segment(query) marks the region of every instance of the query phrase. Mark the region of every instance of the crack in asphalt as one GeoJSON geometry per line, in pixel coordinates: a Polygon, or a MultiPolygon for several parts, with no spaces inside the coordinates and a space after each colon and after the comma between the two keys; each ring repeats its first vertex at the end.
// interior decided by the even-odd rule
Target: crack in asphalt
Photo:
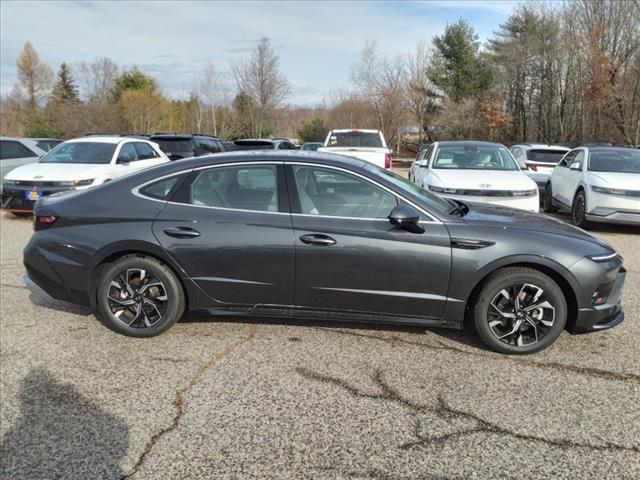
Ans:
{"type": "Polygon", "coordinates": [[[599,444],[573,441],[568,439],[551,439],[540,436],[520,433],[501,426],[488,420],[483,419],[479,415],[450,406],[441,395],[437,395],[437,406],[431,406],[423,405],[402,396],[400,392],[387,383],[381,370],[376,370],[372,378],[378,388],[378,393],[369,393],[361,390],[342,379],[318,373],[302,367],[297,367],[296,372],[307,379],[339,387],[357,398],[363,398],[394,403],[409,410],[415,415],[427,413],[434,414],[443,419],[456,419],[472,422],[467,428],[437,436],[425,436],[420,431],[420,420],[416,417],[413,434],[418,440],[401,444],[399,448],[405,450],[418,447],[441,446],[450,440],[479,433],[503,435],[522,440],[540,443],[565,449],[570,448],[583,448],[600,451],[608,450],[640,453],[640,446],[628,446],[610,442],[599,444]]]}
{"type": "Polygon", "coordinates": [[[208,369],[222,360],[241,346],[252,340],[255,336],[257,327],[254,323],[249,326],[248,332],[224,348],[223,350],[212,355],[202,364],[191,378],[188,384],[176,391],[173,405],[175,412],[172,422],[169,426],[161,429],[152,436],[130,472],[119,479],[124,480],[132,477],[140,470],[146,458],[152,451],[162,436],[173,431],[178,427],[185,412],[185,405],[184,407],[185,396],[191,389],[201,381],[203,375],[208,369]]]}
{"type": "Polygon", "coordinates": [[[575,373],[583,375],[606,379],[610,380],[640,382],[640,375],[636,374],[611,371],[589,367],[584,367],[565,364],[557,362],[543,362],[527,359],[495,355],[471,351],[451,345],[436,341],[436,344],[430,344],[404,339],[397,336],[385,337],[329,328],[317,327],[318,329],[340,334],[366,338],[386,342],[392,344],[397,343],[401,343],[428,349],[450,351],[470,356],[480,357],[494,360],[498,360],[521,365],[532,366],[538,368],[575,373]]]}
{"type": "Polygon", "coordinates": [[[19,285],[3,283],[1,285],[0,283],[0,287],[4,287],[20,289],[24,289],[25,288],[23,285],[19,285]]]}

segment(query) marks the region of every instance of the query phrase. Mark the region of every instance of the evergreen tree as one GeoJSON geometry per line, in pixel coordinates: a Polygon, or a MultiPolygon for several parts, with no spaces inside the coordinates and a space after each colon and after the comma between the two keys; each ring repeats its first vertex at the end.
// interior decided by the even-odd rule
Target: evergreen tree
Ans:
{"type": "Polygon", "coordinates": [[[53,99],[57,100],[75,102],[79,101],[78,90],[74,82],[71,72],[66,63],[63,62],[58,72],[58,77],[53,89],[53,99]]]}

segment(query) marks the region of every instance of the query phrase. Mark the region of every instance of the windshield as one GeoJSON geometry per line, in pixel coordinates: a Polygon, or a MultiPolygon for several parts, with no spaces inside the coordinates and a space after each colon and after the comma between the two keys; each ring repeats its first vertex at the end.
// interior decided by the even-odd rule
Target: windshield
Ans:
{"type": "Polygon", "coordinates": [[[511,155],[506,148],[498,145],[459,145],[446,145],[438,147],[433,164],[433,168],[438,169],[460,169],[483,170],[495,170],[510,171],[519,170],[511,155]]]}
{"type": "Polygon", "coordinates": [[[451,211],[453,204],[444,198],[423,189],[405,178],[390,171],[378,167],[372,164],[369,164],[365,167],[376,176],[391,182],[402,192],[408,193],[419,198],[422,202],[428,206],[443,214],[451,211]]]}
{"type": "Polygon", "coordinates": [[[378,132],[365,132],[359,131],[337,132],[333,131],[330,137],[328,147],[360,147],[383,148],[381,137],[378,132]]]}
{"type": "Polygon", "coordinates": [[[526,155],[528,160],[536,162],[552,163],[557,164],[561,160],[568,150],[561,150],[539,149],[532,149],[527,151],[526,155]]]}
{"type": "Polygon", "coordinates": [[[117,144],[113,143],[95,142],[69,142],[60,144],[49,151],[40,161],[40,163],[57,163],[80,164],[107,164],[111,163],[117,144]]]}
{"type": "Polygon", "coordinates": [[[302,151],[317,151],[318,148],[322,146],[322,143],[304,143],[300,149],[302,151]]]}
{"type": "Polygon", "coordinates": [[[595,150],[591,150],[588,167],[588,171],[605,172],[634,173],[640,173],[640,150],[628,148],[615,149],[611,148],[609,149],[595,150]]]}
{"type": "Polygon", "coordinates": [[[160,147],[162,151],[166,153],[179,152],[187,152],[192,153],[194,150],[194,145],[191,139],[157,139],[151,138],[151,141],[156,142],[160,147]]]}

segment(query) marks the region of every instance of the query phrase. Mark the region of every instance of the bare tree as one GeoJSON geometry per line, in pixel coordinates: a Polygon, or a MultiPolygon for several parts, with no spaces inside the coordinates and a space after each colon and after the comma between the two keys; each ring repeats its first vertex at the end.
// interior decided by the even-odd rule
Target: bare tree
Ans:
{"type": "Polygon", "coordinates": [[[107,57],[96,58],[93,62],[82,62],[76,65],[74,69],[74,73],[80,84],[81,96],[89,100],[105,100],[111,98],[116,79],[120,73],[117,64],[107,57]]]}
{"type": "Polygon", "coordinates": [[[40,101],[47,97],[53,83],[53,73],[50,67],[40,59],[32,44],[28,40],[24,46],[23,50],[17,60],[18,81],[21,88],[25,93],[28,109],[32,112],[36,110],[40,101]]]}
{"type": "Polygon", "coordinates": [[[279,56],[275,52],[268,38],[262,38],[248,59],[243,60],[231,67],[238,91],[250,97],[255,107],[253,114],[253,128],[255,136],[262,136],[266,129],[266,123],[272,120],[273,112],[290,92],[290,84],[280,70],[279,56]]]}
{"type": "Polygon", "coordinates": [[[218,136],[218,128],[216,114],[216,107],[228,103],[228,93],[224,77],[216,68],[213,63],[209,62],[205,67],[200,75],[196,80],[196,91],[201,100],[203,110],[206,110],[208,116],[211,123],[212,130],[214,135],[218,136]]]}
{"type": "Polygon", "coordinates": [[[443,97],[443,93],[428,79],[427,70],[430,66],[431,60],[428,47],[423,42],[419,42],[414,53],[409,55],[406,62],[407,66],[407,99],[410,109],[422,132],[422,136],[432,140],[430,132],[434,117],[441,108],[443,97]]]}

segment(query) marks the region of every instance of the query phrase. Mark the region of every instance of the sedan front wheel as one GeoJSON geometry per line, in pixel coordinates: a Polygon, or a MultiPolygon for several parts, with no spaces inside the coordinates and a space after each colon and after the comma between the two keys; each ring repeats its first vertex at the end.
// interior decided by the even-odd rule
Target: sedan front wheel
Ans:
{"type": "Polygon", "coordinates": [[[498,270],[487,279],[478,296],[473,310],[475,328],[484,344],[496,352],[511,354],[528,354],[540,351],[552,344],[558,337],[564,328],[567,317],[567,304],[563,292],[554,280],[541,272],[533,269],[515,267],[498,270]]]}

